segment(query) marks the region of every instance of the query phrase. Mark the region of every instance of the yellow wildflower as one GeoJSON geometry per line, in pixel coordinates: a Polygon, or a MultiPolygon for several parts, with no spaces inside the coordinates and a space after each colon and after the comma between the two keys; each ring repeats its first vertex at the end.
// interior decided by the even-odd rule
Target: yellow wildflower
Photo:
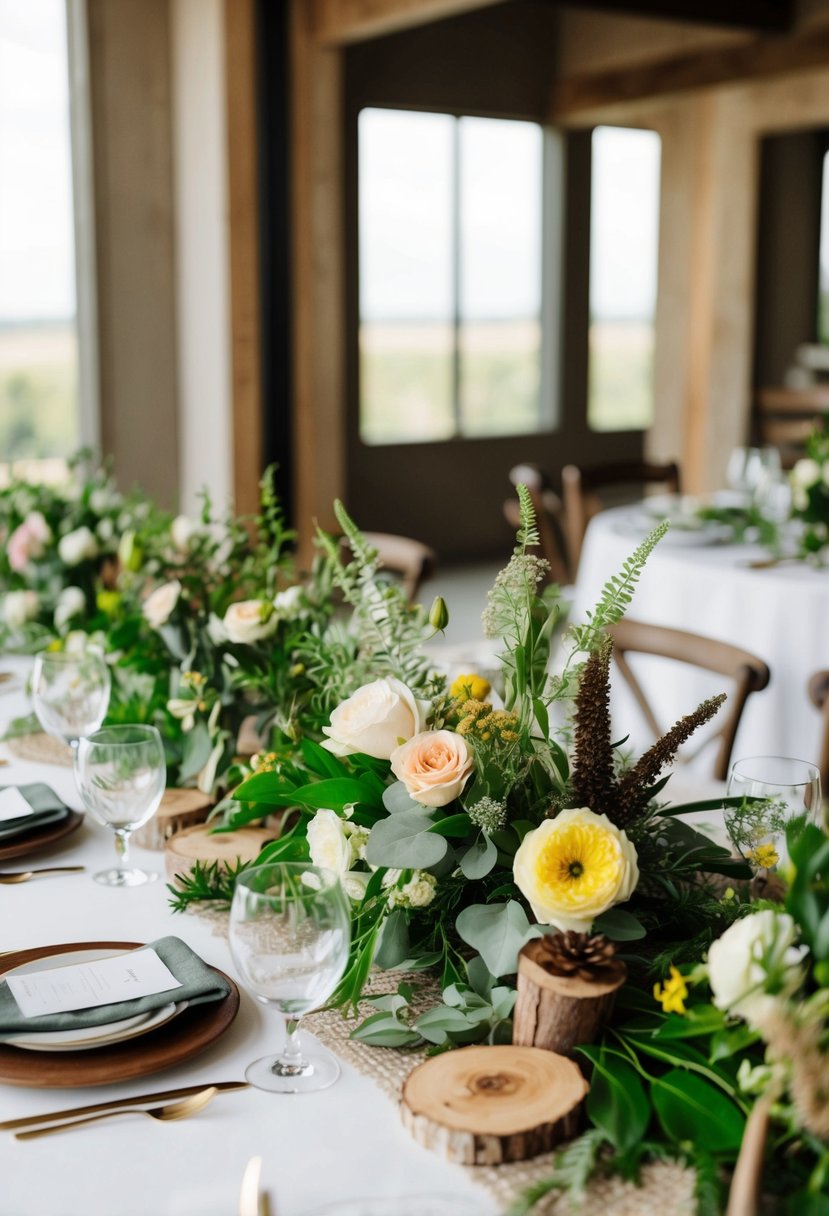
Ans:
{"type": "Polygon", "coordinates": [[[183,673],[182,678],[184,685],[194,689],[201,688],[206,682],[206,676],[196,671],[190,670],[183,673]]]}
{"type": "Polygon", "coordinates": [[[476,674],[462,674],[455,679],[450,688],[450,696],[455,699],[464,701],[473,700],[480,702],[484,701],[491,688],[490,682],[476,674]]]}
{"type": "Polygon", "coordinates": [[[765,869],[770,869],[777,865],[780,856],[771,841],[757,846],[749,852],[748,857],[758,868],[765,869]]]}
{"type": "Polygon", "coordinates": [[[685,1014],[685,1000],[688,995],[688,988],[684,978],[675,966],[671,965],[669,978],[661,985],[656,983],[653,988],[654,998],[661,1003],[664,1013],[685,1014]]]}

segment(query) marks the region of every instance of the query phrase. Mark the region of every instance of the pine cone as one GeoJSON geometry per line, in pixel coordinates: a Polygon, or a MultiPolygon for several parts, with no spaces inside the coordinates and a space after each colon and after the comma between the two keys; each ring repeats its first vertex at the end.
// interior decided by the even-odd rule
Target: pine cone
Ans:
{"type": "Polygon", "coordinates": [[[593,935],[571,931],[545,936],[538,941],[537,963],[551,974],[563,976],[574,976],[589,982],[601,978],[603,974],[614,962],[616,952],[614,944],[601,934],[593,935]]]}

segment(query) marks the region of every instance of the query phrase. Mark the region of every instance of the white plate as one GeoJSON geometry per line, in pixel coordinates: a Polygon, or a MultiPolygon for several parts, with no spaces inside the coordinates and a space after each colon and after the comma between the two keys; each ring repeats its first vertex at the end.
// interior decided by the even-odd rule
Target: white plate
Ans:
{"type": "MultiPolygon", "coordinates": [[[[76,1051],[92,1049],[142,1035],[161,1026],[186,1008],[187,1001],[168,1003],[156,1010],[145,1011],[117,1021],[71,1030],[24,1033],[6,1038],[4,1042],[22,1049],[37,1051],[76,1051]]],[[[4,973],[4,976],[45,971],[64,964],[63,960],[80,963],[97,961],[129,952],[98,949],[86,951],[60,952],[20,966],[4,973]]]]}

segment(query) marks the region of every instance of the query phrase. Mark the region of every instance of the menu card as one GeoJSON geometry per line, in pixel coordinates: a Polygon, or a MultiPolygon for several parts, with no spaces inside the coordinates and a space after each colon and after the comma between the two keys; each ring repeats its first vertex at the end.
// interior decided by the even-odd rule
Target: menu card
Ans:
{"type": "Polygon", "coordinates": [[[11,786],[0,790],[0,823],[32,815],[33,808],[16,787],[11,786]]]}
{"type": "Polygon", "coordinates": [[[172,990],[182,986],[151,946],[127,953],[95,961],[6,977],[7,984],[21,1013],[26,1018],[103,1006],[172,990]]]}

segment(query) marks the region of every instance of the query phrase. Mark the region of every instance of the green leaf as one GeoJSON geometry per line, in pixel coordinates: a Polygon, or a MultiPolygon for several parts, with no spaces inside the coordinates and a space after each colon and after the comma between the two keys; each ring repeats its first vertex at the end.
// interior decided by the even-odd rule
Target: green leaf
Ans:
{"type": "Polygon", "coordinates": [[[399,965],[407,956],[409,952],[409,938],[406,915],[403,910],[398,908],[393,910],[385,919],[381,928],[374,957],[374,964],[382,970],[390,969],[399,965]]]}
{"type": "Polygon", "coordinates": [[[283,806],[291,805],[290,800],[293,796],[295,787],[274,772],[262,772],[254,775],[242,783],[234,792],[234,799],[241,802],[249,802],[283,806]]]}
{"type": "Polygon", "coordinates": [[[644,1088],[638,1075],[631,1065],[602,1048],[581,1049],[595,1064],[585,1107],[591,1122],[602,1131],[620,1153],[628,1151],[642,1138],[650,1121],[651,1106],[644,1088]]]}
{"type": "Polygon", "coordinates": [[[203,769],[211,755],[213,745],[206,724],[202,722],[197,722],[192,729],[184,736],[182,758],[179,780],[183,782],[192,779],[203,769]]]}
{"type": "Polygon", "coordinates": [[[512,900],[505,904],[470,905],[461,912],[456,921],[456,928],[461,938],[478,952],[489,971],[496,977],[515,973],[517,969],[517,956],[524,943],[538,931],[530,924],[522,907],[517,901],[512,900]]]}
{"type": "Polygon", "coordinates": [[[718,1089],[699,1076],[680,1069],[674,1069],[651,1083],[651,1096],[662,1128],[669,1137],[678,1143],[690,1143],[701,1149],[718,1153],[736,1153],[740,1147],[745,1126],[745,1117],[736,1105],[718,1089]]]}
{"type": "Polygon", "coordinates": [[[458,860],[462,874],[468,879],[473,881],[481,879],[491,872],[497,861],[497,849],[494,843],[485,833],[481,832],[473,843],[463,851],[458,853],[458,860]]]}
{"type": "Polygon", "coordinates": [[[390,814],[395,814],[407,810],[420,810],[423,806],[413,800],[408,793],[405,786],[402,782],[398,781],[386,788],[382,797],[383,805],[390,814]]]}
{"type": "Polygon", "coordinates": [[[472,826],[468,814],[464,813],[457,813],[443,818],[432,824],[429,830],[446,837],[463,838],[468,835],[472,826]]]}
{"type": "Polygon", "coordinates": [[[340,811],[347,805],[360,804],[379,809],[381,804],[374,791],[366,782],[347,777],[340,777],[304,785],[294,790],[292,796],[296,803],[315,809],[327,808],[340,811]]]}
{"type": "Polygon", "coordinates": [[[377,822],[371,830],[366,849],[366,859],[370,864],[402,869],[426,869],[442,860],[448,849],[446,838],[432,832],[433,822],[429,813],[424,809],[419,811],[402,811],[377,822]]]}
{"type": "Polygon", "coordinates": [[[392,1014],[380,1012],[369,1017],[348,1036],[375,1046],[392,1047],[403,1047],[416,1045],[422,1041],[421,1036],[398,1021],[392,1014]]]}
{"type": "Polygon", "coordinates": [[[611,908],[596,919],[591,932],[603,934],[613,941],[628,941],[639,940],[645,936],[646,932],[640,921],[631,913],[619,908],[611,908]]]}
{"type": "Polygon", "coordinates": [[[306,737],[301,740],[301,752],[307,766],[312,772],[324,777],[339,778],[348,776],[348,772],[342,761],[314,740],[306,737]]]}

